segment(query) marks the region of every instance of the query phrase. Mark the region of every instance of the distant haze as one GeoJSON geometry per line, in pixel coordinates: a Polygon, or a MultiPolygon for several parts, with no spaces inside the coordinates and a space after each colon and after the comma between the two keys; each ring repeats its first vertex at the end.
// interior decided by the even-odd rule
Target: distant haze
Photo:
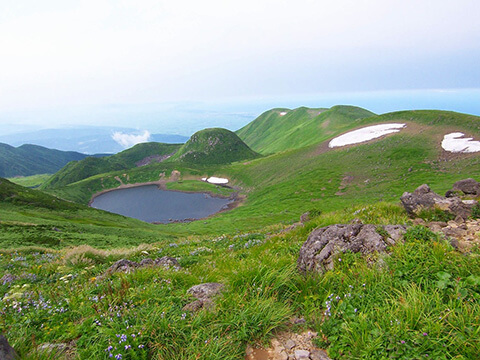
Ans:
{"type": "Polygon", "coordinates": [[[476,0],[445,0],[429,1],[407,0],[347,0],[327,1],[305,0],[246,0],[242,1],[214,0],[197,1],[191,0],[94,0],[72,1],[50,0],[0,1],[0,134],[45,128],[85,125],[123,126],[153,133],[171,133],[189,135],[196,130],[213,125],[235,130],[271,107],[296,107],[302,105],[324,107],[340,104],[351,104],[365,107],[376,113],[415,107],[444,109],[479,114],[480,62],[480,2],[476,0]],[[473,90],[467,100],[460,100],[458,92],[473,90]],[[435,91],[452,92],[440,96],[435,91]]]}

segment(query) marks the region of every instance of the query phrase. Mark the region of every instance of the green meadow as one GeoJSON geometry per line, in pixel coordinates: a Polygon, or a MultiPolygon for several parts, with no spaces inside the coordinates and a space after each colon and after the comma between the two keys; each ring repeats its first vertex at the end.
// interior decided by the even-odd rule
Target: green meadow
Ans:
{"type": "MultiPolygon", "coordinates": [[[[416,225],[399,203],[400,195],[425,183],[441,195],[456,181],[470,177],[480,180],[480,157],[476,154],[448,154],[439,146],[444,134],[458,130],[474,137],[480,127],[479,117],[442,111],[412,111],[378,115],[359,108],[341,106],[330,109],[272,109],[236,133],[244,143],[245,158],[228,158],[223,150],[220,161],[180,161],[174,157],[142,166],[131,165],[155,152],[164,156],[170,148],[140,144],[120,157],[73,162],[41,183],[39,192],[0,178],[0,268],[0,330],[23,359],[49,359],[57,356],[37,350],[41,344],[66,344],[71,359],[243,359],[247,345],[266,346],[281,331],[317,331],[316,346],[326,350],[332,359],[476,359],[480,350],[480,248],[473,246],[467,254],[453,248],[447,238],[416,225]],[[235,194],[241,201],[235,209],[193,222],[155,225],[86,207],[93,194],[125,184],[133,184],[160,181],[168,190],[206,192],[224,196],[235,194]],[[300,274],[295,267],[300,248],[314,228],[340,223],[349,223],[355,219],[374,224],[402,224],[410,226],[403,240],[384,253],[365,257],[350,252],[336,256],[334,269],[321,274],[300,274]],[[367,143],[330,149],[327,141],[354,128],[388,122],[406,122],[405,130],[367,143]],[[191,286],[206,282],[221,282],[226,290],[215,300],[215,308],[192,313],[182,309],[193,300],[186,292],[191,286]],[[180,262],[180,269],[145,267],[129,273],[103,274],[117,259],[137,260],[173,256],[180,262]],[[229,178],[229,188],[200,181],[209,175],[229,178]],[[312,214],[306,224],[294,226],[303,212],[312,214]],[[305,318],[305,323],[293,325],[291,317],[305,318]]],[[[197,143],[191,151],[213,153],[197,143]]],[[[222,146],[233,140],[239,146],[237,137],[228,134],[222,146]]]]}

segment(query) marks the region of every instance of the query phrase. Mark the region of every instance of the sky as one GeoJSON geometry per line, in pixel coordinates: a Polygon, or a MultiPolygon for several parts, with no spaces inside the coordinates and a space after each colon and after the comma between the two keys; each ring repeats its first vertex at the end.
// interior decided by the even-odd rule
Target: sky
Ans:
{"type": "MultiPolygon", "coordinates": [[[[262,112],[256,104],[281,106],[309,104],[316,98],[318,108],[326,105],[321,100],[334,97],[340,102],[362,98],[362,94],[397,93],[408,91],[455,92],[480,88],[480,0],[245,0],[168,0],[0,0],[0,133],[23,127],[68,126],[79,124],[130,124],[148,131],[161,131],[163,122],[173,129],[171,119],[181,128],[182,122],[213,122],[204,113],[236,114],[237,124],[262,112]],[[175,110],[191,115],[175,117],[175,110]],[[205,110],[198,117],[192,109],[205,110]],[[170,119],[160,113],[166,108],[170,119]],[[123,113],[118,109],[131,109],[123,113]]],[[[479,102],[478,91],[472,101],[479,102]]]]}

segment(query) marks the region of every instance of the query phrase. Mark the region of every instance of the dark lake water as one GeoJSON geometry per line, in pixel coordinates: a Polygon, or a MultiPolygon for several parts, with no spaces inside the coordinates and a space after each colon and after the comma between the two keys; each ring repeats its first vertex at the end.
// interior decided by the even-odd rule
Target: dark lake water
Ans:
{"type": "Polygon", "coordinates": [[[115,190],[100,195],[95,198],[91,204],[92,207],[134,218],[147,222],[155,222],[166,223],[177,220],[198,219],[206,217],[226,208],[226,207],[232,200],[228,199],[213,197],[207,194],[201,193],[185,193],[181,192],[160,190],[156,185],[147,185],[143,186],[115,190]]]}

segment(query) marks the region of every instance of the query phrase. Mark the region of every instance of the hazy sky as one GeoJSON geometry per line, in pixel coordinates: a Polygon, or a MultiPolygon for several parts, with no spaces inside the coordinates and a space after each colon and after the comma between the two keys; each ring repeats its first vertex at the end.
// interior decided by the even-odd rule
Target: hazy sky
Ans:
{"type": "Polygon", "coordinates": [[[49,109],[108,104],[135,104],[180,101],[204,101],[233,98],[340,92],[422,89],[480,88],[480,1],[474,0],[207,0],[0,0],[0,114],[31,109],[49,109]]]}

